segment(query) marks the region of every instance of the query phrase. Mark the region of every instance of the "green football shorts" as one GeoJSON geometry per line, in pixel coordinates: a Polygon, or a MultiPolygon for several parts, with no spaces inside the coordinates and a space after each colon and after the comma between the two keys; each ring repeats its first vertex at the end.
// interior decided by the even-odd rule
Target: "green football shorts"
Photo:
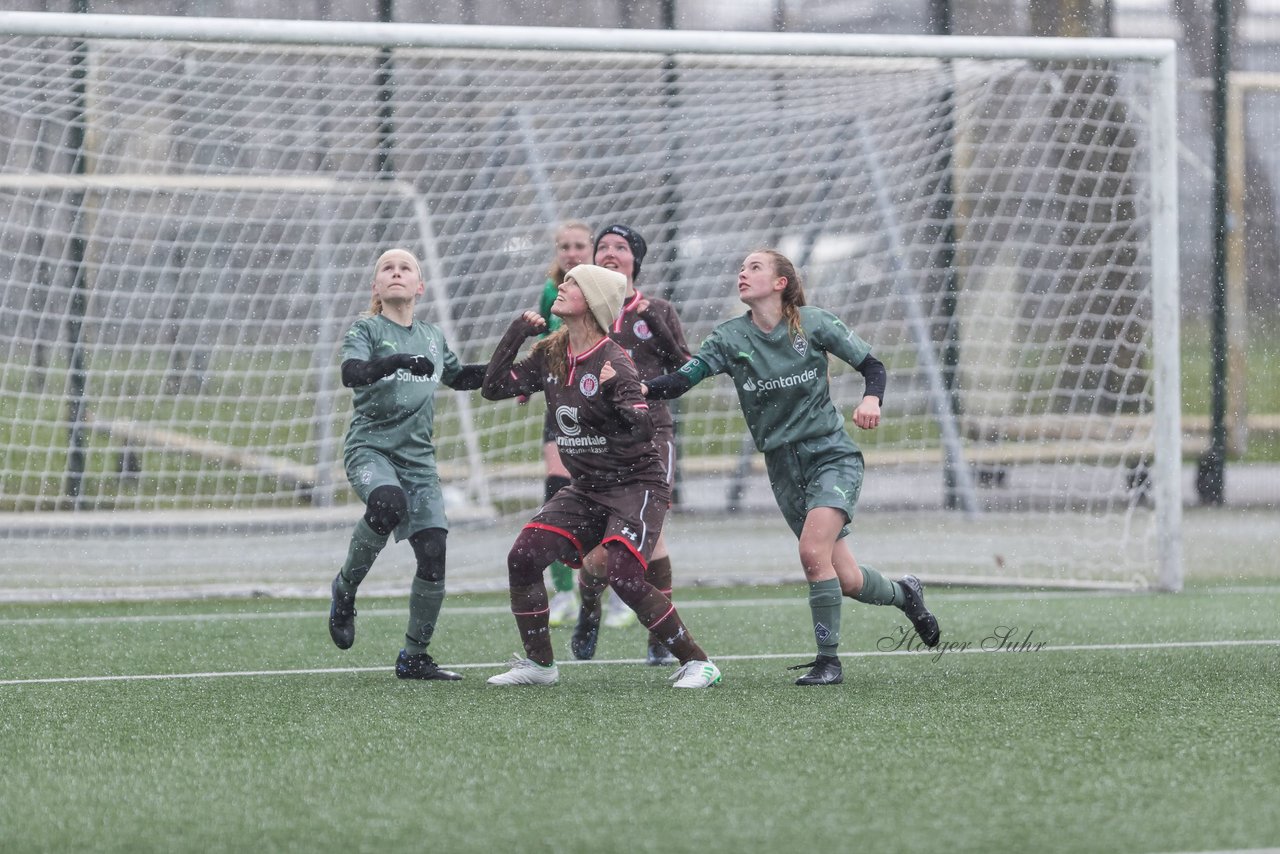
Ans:
{"type": "Polygon", "coordinates": [[[802,532],[808,511],[818,507],[830,507],[843,511],[847,522],[840,534],[842,538],[850,532],[849,525],[860,493],[864,474],[864,461],[861,453],[843,429],[829,435],[788,444],[765,453],[766,468],[775,499],[787,523],[798,538],[802,532]]]}
{"type": "Polygon", "coordinates": [[[407,514],[394,531],[396,541],[400,541],[423,529],[430,528],[448,529],[444,500],[438,474],[434,466],[399,466],[380,452],[367,448],[357,448],[346,454],[344,460],[347,477],[354,490],[366,505],[373,490],[384,485],[399,486],[406,492],[408,507],[407,514]]]}

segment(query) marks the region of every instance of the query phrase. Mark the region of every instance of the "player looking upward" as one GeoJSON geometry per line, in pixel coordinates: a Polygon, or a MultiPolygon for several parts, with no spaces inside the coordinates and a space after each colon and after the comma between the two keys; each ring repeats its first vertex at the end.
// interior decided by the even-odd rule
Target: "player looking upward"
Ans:
{"type": "Polygon", "coordinates": [[[564,323],[560,330],[537,343],[523,361],[515,361],[525,338],[539,334],[546,322],[530,310],[514,320],[497,347],[484,378],[483,395],[494,401],[542,390],[555,419],[557,444],[571,476],[570,485],[558,491],[524,527],[507,555],[511,606],[527,657],[514,659],[510,670],[487,680],[494,685],[549,685],[559,681],[548,626],[548,598],[541,574],[555,560],[574,565],[599,545],[605,560],[608,583],[682,665],[671,678],[677,688],[706,688],[720,681],[720,672],[688,632],[671,600],[646,580],[643,572],[658,540],[671,498],[667,475],[652,440],[654,426],[634,365],[623,349],[606,335],[620,314],[627,282],[622,274],[592,265],[579,265],[568,272],[552,310],[564,323]]]}
{"type": "Polygon", "coordinates": [[[715,327],[694,356],[676,372],[648,381],[645,394],[652,398],[676,398],[707,377],[724,372],[733,380],[746,423],[756,446],[764,454],[769,480],[780,510],[799,541],[800,562],[809,586],[809,602],[817,651],[816,660],[792,668],[809,670],[795,682],[800,685],[836,684],[843,680],[838,651],[842,595],[873,605],[893,605],[903,610],[926,646],[935,646],[941,637],[936,618],[925,608],[921,583],[912,575],[893,582],[868,566],[860,566],[846,540],[863,479],[864,461],[830,396],[827,359],[834,354],[864,375],[865,393],[853,412],[853,422],[860,430],[877,428],[888,374],[867,343],[830,312],[806,304],[802,282],[791,260],[769,249],[751,252],[743,262],[736,281],[740,299],[750,310],[715,327]]]}
{"type": "Polygon", "coordinates": [[[394,531],[397,541],[408,538],[417,562],[409,599],[409,618],[404,644],[396,663],[396,674],[400,679],[459,680],[460,674],[440,668],[427,652],[445,593],[446,517],[433,444],[434,394],[441,384],[463,391],[481,387],[485,365],[460,365],[438,326],[414,317],[415,303],[425,290],[420,265],[414,254],[400,248],[383,252],[374,266],[371,308],[348,329],[341,350],[342,384],[354,391],[353,414],[344,444],[344,462],[348,480],[367,508],[352,534],[346,561],[332,582],[329,628],[332,641],[344,651],[355,643],[356,591],[394,531]]]}
{"type": "MultiPolygon", "coordinates": [[[[543,337],[558,329],[561,321],[550,311],[567,271],[580,264],[590,262],[593,247],[591,227],[583,220],[568,220],[557,227],[553,235],[554,253],[540,297],[538,312],[546,323],[543,337]]],[[[551,565],[549,573],[555,593],[550,602],[549,624],[554,627],[565,625],[576,618],[579,605],[573,569],[558,561],[551,565]]],[[[556,444],[552,413],[549,408],[545,413],[543,432],[543,456],[545,469],[544,502],[570,482],[569,474],[562,461],[556,444]]]]}
{"type": "MultiPolygon", "coordinates": [[[[676,370],[691,357],[679,317],[673,305],[663,298],[638,292],[636,285],[647,250],[646,241],[636,230],[624,224],[612,224],[602,230],[596,239],[594,254],[595,264],[626,276],[626,293],[621,311],[608,333],[633,359],[641,381],[676,370]]],[[[571,643],[573,654],[580,659],[591,659],[595,653],[601,616],[600,598],[606,584],[602,554],[593,554],[586,558],[578,581],[582,604],[571,643]]],[[[676,452],[674,421],[667,403],[657,400],[649,408],[655,429],[654,442],[666,473],[668,485],[674,487],[676,452]]],[[[673,589],[672,567],[666,540],[663,534],[657,541],[644,577],[670,599],[673,589]]],[[[651,665],[660,666],[674,663],[672,655],[652,633],[646,647],[646,660],[651,665]]],[[[611,605],[606,625],[619,625],[630,616],[611,605]]]]}

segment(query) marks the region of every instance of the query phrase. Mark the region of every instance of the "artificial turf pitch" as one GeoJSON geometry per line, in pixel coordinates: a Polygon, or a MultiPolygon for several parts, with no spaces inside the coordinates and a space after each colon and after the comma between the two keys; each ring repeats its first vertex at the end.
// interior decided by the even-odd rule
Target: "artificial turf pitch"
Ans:
{"type": "Polygon", "coordinates": [[[645,634],[639,626],[602,632],[597,662],[573,663],[566,629],[554,630],[562,682],[550,688],[496,688],[485,684],[519,646],[503,595],[452,596],[447,601],[431,652],[466,676],[458,683],[400,683],[391,672],[407,613],[403,599],[361,599],[356,647],[341,653],[327,639],[327,602],[266,600],[0,605],[0,848],[6,851],[930,851],[1177,851],[1251,849],[1280,844],[1280,732],[1275,711],[1280,677],[1280,584],[1234,587],[1218,584],[1168,596],[929,589],[927,597],[943,628],[943,652],[900,644],[905,623],[897,610],[846,603],[842,625],[843,686],[796,688],[786,667],[813,657],[804,586],[677,591],[687,625],[725,672],[723,684],[702,692],[669,689],[666,669],[643,665],[645,634]]]}

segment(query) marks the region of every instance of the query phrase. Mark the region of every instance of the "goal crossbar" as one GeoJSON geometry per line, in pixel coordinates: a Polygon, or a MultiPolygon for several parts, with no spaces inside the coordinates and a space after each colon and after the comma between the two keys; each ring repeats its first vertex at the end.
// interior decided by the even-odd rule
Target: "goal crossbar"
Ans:
{"type": "Polygon", "coordinates": [[[0,33],[78,38],[145,39],[244,43],[519,51],[646,52],[726,55],[842,57],[1030,59],[1048,61],[1071,61],[1085,56],[1109,61],[1124,60],[1161,63],[1173,60],[1177,43],[1171,39],[1093,38],[1035,38],[845,34],[715,32],[667,30],[403,24],[196,17],[0,12],[0,33]]]}

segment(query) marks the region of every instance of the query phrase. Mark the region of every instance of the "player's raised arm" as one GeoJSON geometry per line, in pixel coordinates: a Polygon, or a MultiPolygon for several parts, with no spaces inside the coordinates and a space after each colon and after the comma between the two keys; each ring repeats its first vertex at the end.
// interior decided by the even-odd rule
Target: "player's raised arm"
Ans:
{"type": "Polygon", "coordinates": [[[688,361],[692,356],[684,335],[683,329],[678,316],[669,303],[651,304],[646,299],[637,306],[638,312],[645,320],[650,330],[655,348],[662,356],[669,369],[688,361]]]}
{"type": "Polygon", "coordinates": [[[525,340],[540,333],[546,326],[546,321],[534,311],[526,311],[513,320],[497,347],[486,369],[481,387],[482,395],[489,400],[502,400],[522,394],[528,394],[541,389],[541,378],[530,363],[536,356],[525,360],[517,365],[514,360],[525,340]]]}

